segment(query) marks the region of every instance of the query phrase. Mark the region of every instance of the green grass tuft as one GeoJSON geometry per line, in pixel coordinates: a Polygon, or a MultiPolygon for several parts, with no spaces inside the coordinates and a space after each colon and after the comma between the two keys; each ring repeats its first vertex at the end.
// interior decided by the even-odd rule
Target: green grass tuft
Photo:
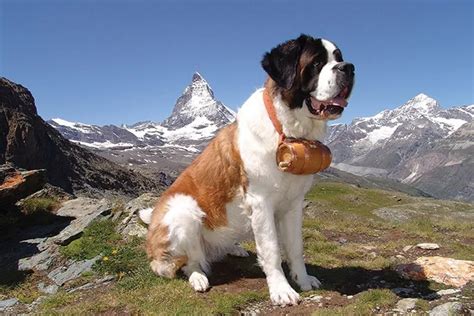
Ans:
{"type": "Polygon", "coordinates": [[[359,315],[368,315],[377,314],[377,311],[381,309],[385,309],[393,306],[398,301],[398,297],[391,291],[387,289],[372,289],[354,296],[354,302],[343,307],[319,309],[314,312],[312,316],[318,316],[359,315]]]}
{"type": "Polygon", "coordinates": [[[83,234],[80,238],[73,241],[60,249],[61,254],[67,258],[78,260],[90,259],[100,254],[106,255],[111,253],[115,245],[122,237],[116,232],[114,223],[110,220],[97,220],[92,223],[85,229],[83,234]]]}
{"type": "Polygon", "coordinates": [[[55,199],[51,198],[32,198],[24,201],[22,205],[22,210],[24,214],[31,215],[40,212],[52,212],[56,210],[59,206],[59,202],[55,199]]]}

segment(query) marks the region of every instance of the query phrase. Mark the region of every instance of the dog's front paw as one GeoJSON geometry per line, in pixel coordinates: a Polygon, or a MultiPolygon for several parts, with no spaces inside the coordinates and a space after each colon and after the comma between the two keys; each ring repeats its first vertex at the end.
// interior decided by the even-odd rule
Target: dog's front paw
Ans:
{"type": "Polygon", "coordinates": [[[270,288],[270,297],[273,304],[283,306],[292,305],[296,305],[301,301],[299,294],[287,283],[276,285],[270,288]]]}
{"type": "Polygon", "coordinates": [[[205,292],[209,287],[209,283],[208,279],[203,273],[197,272],[193,272],[190,276],[189,278],[189,282],[195,291],[201,292],[205,292]]]}
{"type": "Polygon", "coordinates": [[[316,277],[309,275],[304,276],[306,277],[298,278],[298,280],[295,280],[299,286],[302,291],[310,291],[310,290],[319,288],[321,285],[321,283],[316,277]]]}

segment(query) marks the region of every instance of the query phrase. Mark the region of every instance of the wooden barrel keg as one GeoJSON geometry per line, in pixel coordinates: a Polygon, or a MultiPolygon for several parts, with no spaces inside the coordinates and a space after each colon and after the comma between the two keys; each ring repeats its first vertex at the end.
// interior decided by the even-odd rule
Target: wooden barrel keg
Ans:
{"type": "Polygon", "coordinates": [[[330,149],[319,141],[311,141],[303,139],[287,138],[281,142],[278,147],[276,157],[277,165],[280,170],[294,174],[300,175],[307,174],[313,174],[321,171],[329,167],[332,158],[330,149]]]}

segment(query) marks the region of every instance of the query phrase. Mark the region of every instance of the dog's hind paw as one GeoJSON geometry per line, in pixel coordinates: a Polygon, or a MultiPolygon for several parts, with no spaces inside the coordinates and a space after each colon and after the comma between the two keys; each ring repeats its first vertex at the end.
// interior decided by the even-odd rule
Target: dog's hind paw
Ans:
{"type": "Polygon", "coordinates": [[[310,290],[319,288],[321,286],[321,282],[315,277],[310,275],[306,275],[308,276],[302,280],[296,281],[302,291],[310,291],[310,290]]]}

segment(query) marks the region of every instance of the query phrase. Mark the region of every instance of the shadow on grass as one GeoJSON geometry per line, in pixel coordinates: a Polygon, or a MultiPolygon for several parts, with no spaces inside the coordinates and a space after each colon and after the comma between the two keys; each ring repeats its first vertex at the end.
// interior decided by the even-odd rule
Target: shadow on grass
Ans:
{"type": "Polygon", "coordinates": [[[19,271],[18,266],[19,260],[30,257],[40,252],[38,248],[39,239],[44,239],[55,235],[69,225],[73,217],[61,217],[45,211],[40,211],[30,215],[25,215],[16,210],[9,210],[9,218],[10,222],[7,224],[0,225],[0,286],[14,286],[24,280],[33,271],[19,271]],[[31,240],[38,239],[35,241],[31,240]]]}
{"type": "MultiPolygon", "coordinates": [[[[372,289],[390,289],[400,297],[407,297],[424,298],[436,296],[436,292],[431,289],[429,281],[416,281],[403,279],[394,271],[387,268],[379,270],[372,270],[353,266],[329,268],[308,264],[306,266],[309,274],[317,277],[322,283],[321,290],[335,291],[347,295],[352,295],[372,289]]],[[[222,261],[212,265],[212,273],[210,277],[210,281],[212,286],[228,284],[246,279],[262,279],[261,282],[265,284],[265,275],[257,263],[256,253],[250,252],[250,257],[244,258],[228,257],[222,261]]],[[[284,269],[287,277],[289,280],[289,274],[287,265],[283,264],[284,269]]],[[[296,284],[291,284],[297,288],[296,284]]]]}

